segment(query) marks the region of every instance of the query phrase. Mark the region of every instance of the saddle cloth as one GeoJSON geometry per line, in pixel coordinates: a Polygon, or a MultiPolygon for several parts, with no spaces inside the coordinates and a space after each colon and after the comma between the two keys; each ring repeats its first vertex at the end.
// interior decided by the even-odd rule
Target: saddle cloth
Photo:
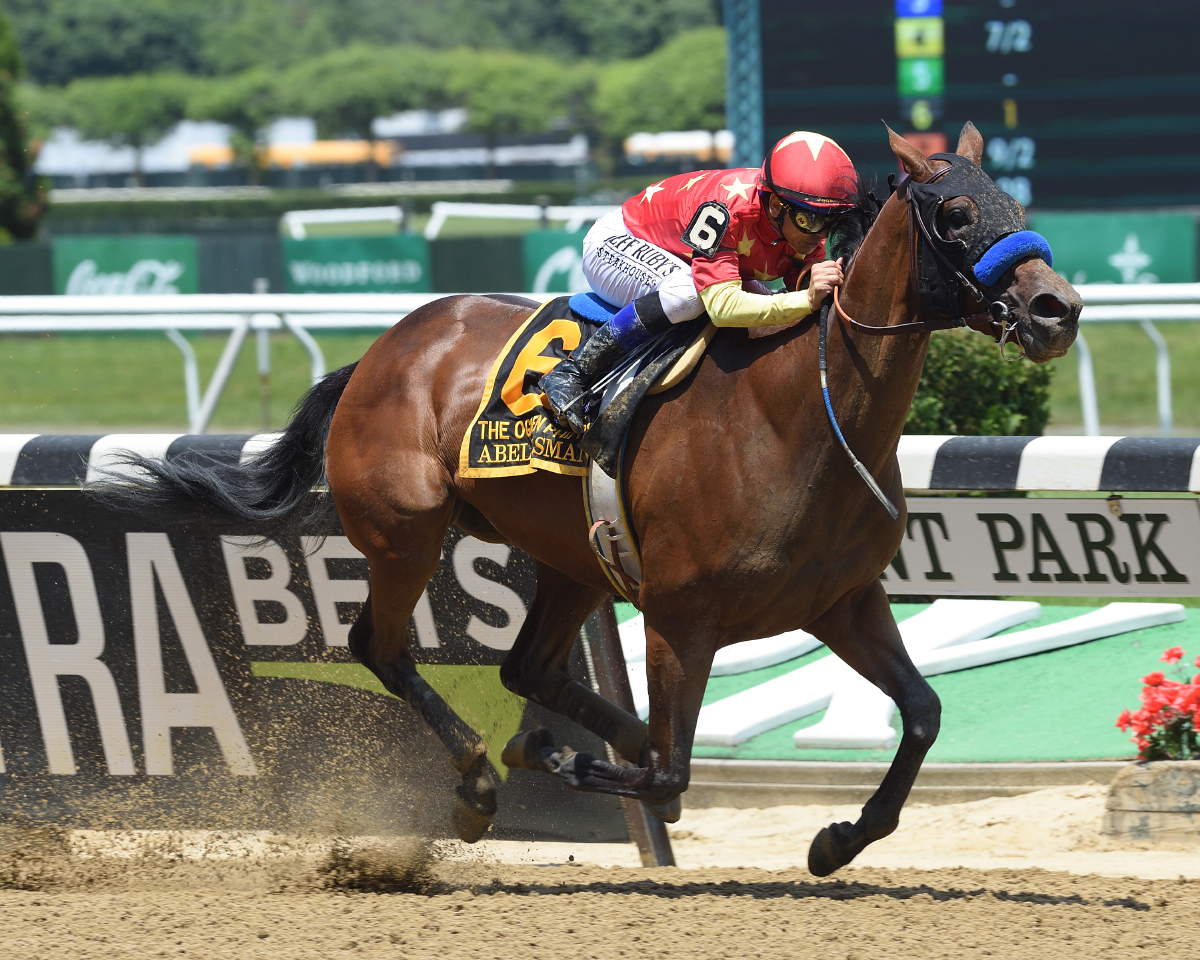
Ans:
{"type": "Polygon", "coordinates": [[[486,380],[481,401],[460,447],[459,472],[462,477],[479,478],[525,475],[537,470],[586,477],[590,460],[598,459],[610,473],[616,470],[628,425],[644,394],[664,391],[682,382],[700,360],[716,329],[704,317],[666,332],[653,349],[609,385],[592,426],[584,439],[552,423],[544,407],[544,396],[537,388],[541,376],[560,362],[616,310],[591,295],[554,298],[538,309],[517,329],[496,358],[486,380]]]}

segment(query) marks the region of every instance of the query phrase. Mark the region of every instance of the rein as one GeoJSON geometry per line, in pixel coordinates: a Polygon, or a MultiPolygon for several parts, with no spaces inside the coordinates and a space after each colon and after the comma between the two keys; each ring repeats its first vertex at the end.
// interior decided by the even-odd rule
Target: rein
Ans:
{"type": "Polygon", "coordinates": [[[858,459],[849,446],[840,429],[833,410],[827,380],[827,365],[826,358],[828,319],[830,304],[826,303],[821,308],[819,324],[819,349],[818,354],[820,382],[825,408],[830,422],[842,448],[850,460],[854,468],[872,492],[885,508],[893,520],[898,519],[899,511],[879,486],[865,466],[858,459]]]}
{"type": "MultiPolygon", "coordinates": [[[[828,387],[827,358],[828,317],[832,306],[841,322],[850,328],[869,335],[880,336],[918,334],[963,327],[969,327],[989,334],[997,341],[1001,356],[1005,361],[1024,358],[1023,350],[1016,358],[1005,357],[1004,348],[1017,324],[1010,323],[1010,310],[1002,300],[990,300],[985,291],[954,265],[935,244],[927,226],[907,188],[908,180],[897,189],[908,208],[911,284],[921,297],[922,289],[917,277],[919,244],[922,238],[927,247],[952,274],[964,290],[970,291],[980,303],[991,303],[987,310],[954,318],[940,318],[883,326],[872,326],[855,320],[841,307],[838,286],[832,289],[832,303],[826,301],[820,312],[818,357],[821,389],[828,419],[841,446],[856,471],[893,520],[898,519],[899,511],[851,449],[842,432],[835,416],[828,387]]],[[[928,182],[933,183],[945,176],[952,168],[947,166],[928,182]]]]}

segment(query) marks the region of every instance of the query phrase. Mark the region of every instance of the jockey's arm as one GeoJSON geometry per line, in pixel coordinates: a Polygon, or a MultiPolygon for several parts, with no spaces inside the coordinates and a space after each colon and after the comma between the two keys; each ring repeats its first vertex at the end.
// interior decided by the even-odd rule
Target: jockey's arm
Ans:
{"type": "Polygon", "coordinates": [[[840,261],[824,261],[814,265],[812,279],[809,289],[771,295],[765,295],[744,290],[740,279],[723,281],[709,285],[699,291],[699,295],[710,318],[716,327],[761,327],[785,324],[809,316],[833,287],[842,281],[840,261]]]}
{"type": "Polygon", "coordinates": [[[731,280],[707,286],[698,293],[710,318],[716,327],[752,327],[781,325],[807,316],[812,313],[807,290],[796,291],[773,295],[765,295],[743,291],[741,280],[731,280]]]}

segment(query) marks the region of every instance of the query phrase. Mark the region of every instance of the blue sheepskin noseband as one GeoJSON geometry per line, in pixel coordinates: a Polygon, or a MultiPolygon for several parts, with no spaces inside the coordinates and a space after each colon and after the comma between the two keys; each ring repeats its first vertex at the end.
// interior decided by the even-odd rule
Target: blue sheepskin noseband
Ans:
{"type": "Polygon", "coordinates": [[[992,287],[1010,267],[1021,260],[1030,256],[1038,256],[1049,266],[1053,265],[1051,249],[1046,239],[1038,233],[1030,230],[1024,230],[1007,235],[1000,239],[987,250],[974,266],[975,277],[986,287],[992,287]]]}

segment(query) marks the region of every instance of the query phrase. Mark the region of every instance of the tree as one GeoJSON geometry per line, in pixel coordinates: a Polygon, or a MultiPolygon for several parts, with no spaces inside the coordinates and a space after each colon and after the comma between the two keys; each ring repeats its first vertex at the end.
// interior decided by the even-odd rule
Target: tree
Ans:
{"type": "Polygon", "coordinates": [[[22,82],[17,89],[17,97],[20,109],[27,125],[29,135],[36,140],[43,140],[50,136],[53,130],[58,127],[71,127],[74,121],[64,88],[40,86],[22,82]]]}
{"type": "Polygon", "coordinates": [[[77,78],[171,71],[225,76],[256,67],[288,68],[354,44],[421,46],[429,50],[465,47],[538,53],[566,60],[591,57],[605,61],[646,55],[677,33],[716,24],[717,0],[403,0],[180,0],[6,0],[32,79],[39,84],[64,85],[77,78]]]}
{"type": "Polygon", "coordinates": [[[587,63],[568,64],[551,58],[511,52],[458,50],[442,55],[451,66],[447,88],[448,96],[468,110],[468,124],[470,128],[487,134],[492,142],[499,134],[543,131],[579,127],[593,84],[593,68],[587,63]]]}
{"type": "Polygon", "coordinates": [[[443,56],[417,47],[391,47],[381,48],[356,45],[338,50],[289,70],[281,81],[280,106],[285,110],[310,116],[316,120],[319,135],[326,137],[352,135],[370,143],[368,176],[375,177],[373,120],[399,110],[448,106],[446,64],[443,56]]]}
{"type": "Polygon", "coordinates": [[[258,135],[280,112],[279,78],[275,72],[265,68],[256,68],[225,78],[216,78],[194,84],[186,106],[187,117],[194,120],[224,123],[232,127],[231,144],[236,160],[248,168],[250,183],[260,183],[262,167],[258,153],[258,135]]]}
{"type": "Polygon", "coordinates": [[[365,139],[373,138],[372,123],[375,118],[398,110],[436,106],[444,97],[444,66],[436,54],[418,47],[372,47],[359,44],[337,50],[287,71],[281,80],[280,104],[285,110],[310,116],[316,120],[319,134],[324,137],[350,134],[365,139]]]}
{"type": "Polygon", "coordinates": [[[63,85],[76,78],[158,72],[168,70],[188,72],[201,71],[200,28],[211,12],[205,0],[6,0],[31,78],[40,84],[63,85]]]}
{"type": "Polygon", "coordinates": [[[188,99],[195,81],[183,74],[163,73],[161,74],[76,80],[67,88],[66,95],[72,124],[84,138],[104,140],[115,146],[129,146],[135,150],[135,179],[139,186],[144,184],[142,156],[145,147],[158,141],[174,126],[186,116],[188,99]]]}
{"type": "Polygon", "coordinates": [[[38,220],[47,207],[47,195],[44,183],[33,175],[34,152],[30,150],[22,110],[17,101],[17,85],[22,69],[14,33],[7,19],[0,15],[0,242],[8,243],[15,239],[28,239],[36,236],[38,220]]]}
{"type": "Polygon", "coordinates": [[[636,132],[699,129],[718,130],[724,126],[725,35],[720,27],[709,27],[678,34],[653,53],[637,60],[615,62],[604,67],[598,77],[595,104],[601,131],[611,137],[621,139],[636,132]]]}
{"type": "Polygon", "coordinates": [[[560,7],[579,36],[577,53],[605,61],[641,57],[655,50],[676,34],[716,24],[716,4],[711,0],[561,0],[558,4],[537,4],[546,7],[560,7]]]}

